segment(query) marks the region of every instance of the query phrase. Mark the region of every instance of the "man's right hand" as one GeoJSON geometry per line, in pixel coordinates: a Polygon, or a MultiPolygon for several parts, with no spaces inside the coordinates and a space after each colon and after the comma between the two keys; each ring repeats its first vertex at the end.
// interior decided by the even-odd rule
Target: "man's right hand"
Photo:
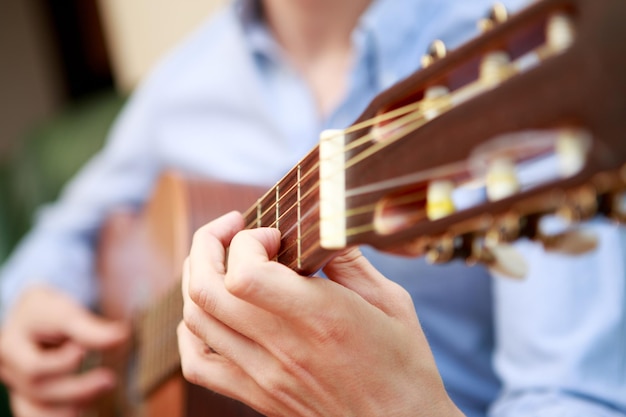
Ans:
{"type": "Polygon", "coordinates": [[[61,292],[45,287],[33,287],[25,292],[8,314],[0,335],[0,376],[9,388],[13,413],[17,417],[77,417],[85,407],[100,394],[112,388],[116,382],[114,372],[105,368],[95,368],[79,374],[84,357],[88,351],[100,351],[120,345],[128,338],[128,328],[123,324],[107,321],[96,316],[61,292]]]}

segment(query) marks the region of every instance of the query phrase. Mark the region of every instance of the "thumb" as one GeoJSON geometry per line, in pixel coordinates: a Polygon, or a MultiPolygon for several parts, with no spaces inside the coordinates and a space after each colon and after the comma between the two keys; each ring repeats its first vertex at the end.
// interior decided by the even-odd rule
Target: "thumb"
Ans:
{"type": "Polygon", "coordinates": [[[47,291],[45,298],[39,300],[42,304],[43,311],[39,321],[39,333],[43,336],[47,336],[66,338],[87,349],[104,349],[116,346],[128,339],[130,332],[129,325],[120,321],[113,321],[102,318],[96,315],[70,297],[59,292],[47,291]]]}
{"type": "Polygon", "coordinates": [[[413,316],[415,311],[411,297],[403,287],[385,277],[365,258],[357,247],[353,247],[341,252],[336,256],[324,267],[323,271],[329,279],[355,292],[368,302],[391,316],[413,316]]]}
{"type": "Polygon", "coordinates": [[[130,332],[130,326],[124,322],[108,320],[97,316],[86,309],[82,308],[77,308],[75,317],[67,324],[66,333],[69,338],[85,348],[98,350],[105,349],[120,345],[129,338],[130,332]]]}

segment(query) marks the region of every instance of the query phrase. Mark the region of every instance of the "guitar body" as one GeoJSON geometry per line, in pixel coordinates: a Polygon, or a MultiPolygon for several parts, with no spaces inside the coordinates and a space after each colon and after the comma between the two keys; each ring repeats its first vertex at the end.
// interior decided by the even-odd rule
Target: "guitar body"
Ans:
{"type": "Polygon", "coordinates": [[[91,414],[99,417],[132,416],[154,417],[158,416],[185,417],[205,416],[234,417],[261,416],[242,404],[190,384],[183,379],[180,369],[175,327],[182,318],[182,299],[180,295],[180,282],[182,265],[190,247],[193,231],[210,220],[231,210],[247,208],[260,194],[260,188],[187,179],[174,174],[166,174],[158,183],[151,199],[140,212],[118,211],[107,220],[101,233],[97,263],[101,288],[101,312],[106,317],[126,321],[133,327],[134,333],[131,343],[115,352],[108,352],[100,362],[117,370],[120,380],[117,391],[103,398],[91,414]]]}

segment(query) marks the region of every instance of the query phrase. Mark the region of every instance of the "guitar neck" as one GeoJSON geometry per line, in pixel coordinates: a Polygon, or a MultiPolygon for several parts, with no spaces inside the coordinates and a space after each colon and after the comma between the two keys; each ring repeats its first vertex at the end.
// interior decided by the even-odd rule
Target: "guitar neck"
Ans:
{"type": "Polygon", "coordinates": [[[270,227],[279,229],[281,233],[281,246],[277,259],[281,263],[304,275],[311,275],[321,268],[334,252],[322,248],[320,242],[320,207],[319,188],[320,184],[318,147],[316,147],[303,158],[277,183],[251,206],[244,214],[246,228],[270,227]]]}

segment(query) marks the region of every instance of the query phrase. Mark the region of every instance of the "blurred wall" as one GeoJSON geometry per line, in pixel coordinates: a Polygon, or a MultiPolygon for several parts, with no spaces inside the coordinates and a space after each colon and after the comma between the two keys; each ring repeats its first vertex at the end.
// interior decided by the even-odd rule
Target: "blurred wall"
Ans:
{"type": "Polygon", "coordinates": [[[7,154],[9,149],[24,131],[35,123],[53,114],[61,104],[62,98],[59,63],[53,52],[46,20],[38,2],[21,0],[3,0],[0,15],[0,160],[7,154]]]}
{"type": "Polygon", "coordinates": [[[114,74],[117,86],[123,92],[130,92],[160,57],[202,22],[216,9],[229,0],[99,0],[99,4],[114,74]]]}

